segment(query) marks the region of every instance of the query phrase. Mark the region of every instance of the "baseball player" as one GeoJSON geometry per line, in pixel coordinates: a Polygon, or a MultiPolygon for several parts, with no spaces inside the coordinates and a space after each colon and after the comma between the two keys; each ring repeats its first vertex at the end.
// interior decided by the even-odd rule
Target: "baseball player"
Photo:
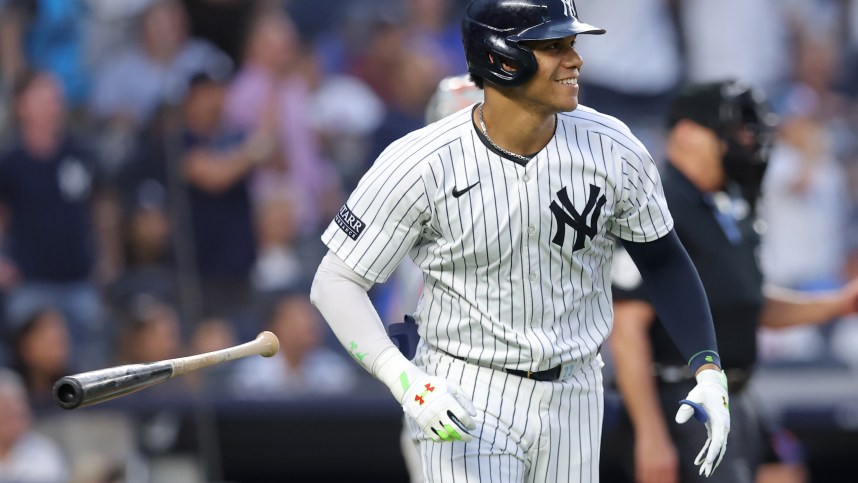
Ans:
{"type": "MultiPolygon", "coordinates": [[[[735,341],[721,352],[730,388],[733,428],[729,435],[730,450],[724,460],[724,466],[709,482],[753,483],[767,445],[752,402],[745,391],[756,363],[756,329],[761,324],[771,328],[823,323],[854,312],[858,298],[858,282],[852,282],[837,292],[813,296],[764,285],[757,259],[759,236],[755,207],[760,191],[774,125],[773,117],[768,111],[763,94],[736,80],[689,85],[680,92],[670,109],[667,151],[668,162],[663,172],[666,197],[675,216],[675,229],[695,264],[711,304],[718,339],[735,341]]],[[[615,326],[612,342],[619,386],[629,418],[624,418],[616,432],[625,472],[639,483],[666,483],[703,481],[688,460],[702,441],[700,434],[665,422],[677,399],[694,386],[694,380],[675,344],[663,329],[630,259],[618,257],[614,264],[615,326]]]]}
{"type": "Polygon", "coordinates": [[[603,402],[600,349],[612,327],[610,268],[615,243],[622,238],[652,294],[660,315],[699,381],[679,409],[676,420],[683,423],[696,414],[706,418],[707,441],[697,459],[701,473],[711,474],[723,454],[729,427],[728,397],[707,302],[698,277],[673,229],[655,165],[644,147],[620,121],[577,104],[578,82],[583,62],[574,47],[578,35],[605,33],[601,29],[579,21],[573,0],[473,0],[467,7],[461,27],[471,80],[484,91],[485,99],[393,142],[377,159],[321,238],[329,249],[318,269],[310,295],[341,342],[364,368],[386,384],[405,412],[411,434],[420,450],[425,481],[597,482],[603,402]],[[421,340],[413,361],[402,355],[392,343],[365,292],[375,283],[385,281],[405,255],[409,255],[423,272],[424,288],[415,315],[421,340]]]}

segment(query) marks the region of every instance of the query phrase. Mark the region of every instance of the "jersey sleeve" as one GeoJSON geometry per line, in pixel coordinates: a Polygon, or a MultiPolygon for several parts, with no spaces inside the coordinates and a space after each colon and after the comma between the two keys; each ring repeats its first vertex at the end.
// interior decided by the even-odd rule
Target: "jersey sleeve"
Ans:
{"type": "Polygon", "coordinates": [[[386,281],[408,250],[416,243],[431,212],[424,173],[429,168],[425,163],[391,159],[390,147],[368,171],[322,235],[322,240],[333,253],[359,274],[377,283],[386,281]]]}
{"type": "Polygon", "coordinates": [[[673,227],[673,221],[667,205],[657,167],[648,152],[638,140],[635,144],[629,146],[613,145],[614,155],[621,165],[622,189],[609,230],[614,235],[621,239],[639,243],[656,240],[666,235],[673,227]]]}

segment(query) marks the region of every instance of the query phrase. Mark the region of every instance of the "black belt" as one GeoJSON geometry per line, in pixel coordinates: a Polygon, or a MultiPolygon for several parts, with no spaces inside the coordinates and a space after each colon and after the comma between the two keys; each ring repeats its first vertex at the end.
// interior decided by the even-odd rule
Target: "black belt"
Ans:
{"type": "Polygon", "coordinates": [[[455,355],[444,352],[446,354],[454,358],[464,362],[474,364],[493,369],[503,371],[509,374],[528,379],[544,382],[556,381],[560,379],[561,371],[561,365],[547,370],[534,372],[525,370],[509,369],[492,366],[476,363],[455,355]]]}

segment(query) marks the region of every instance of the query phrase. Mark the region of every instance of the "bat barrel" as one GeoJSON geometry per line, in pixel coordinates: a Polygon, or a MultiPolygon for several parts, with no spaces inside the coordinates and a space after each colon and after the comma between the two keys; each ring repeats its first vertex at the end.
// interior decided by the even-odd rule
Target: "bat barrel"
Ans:
{"type": "Polygon", "coordinates": [[[259,334],[255,340],[237,346],[202,354],[144,364],[131,364],[82,373],[61,378],[54,384],[53,394],[60,407],[68,410],[88,406],[126,395],[141,390],[170,378],[199,369],[231,360],[256,354],[271,358],[279,349],[279,341],[273,333],[266,331],[259,334]]]}
{"type": "Polygon", "coordinates": [[[168,361],[154,363],[126,365],[64,377],[58,380],[53,386],[53,394],[61,408],[69,410],[79,407],[83,407],[99,403],[135,392],[170,378],[173,374],[173,367],[168,361]]]}

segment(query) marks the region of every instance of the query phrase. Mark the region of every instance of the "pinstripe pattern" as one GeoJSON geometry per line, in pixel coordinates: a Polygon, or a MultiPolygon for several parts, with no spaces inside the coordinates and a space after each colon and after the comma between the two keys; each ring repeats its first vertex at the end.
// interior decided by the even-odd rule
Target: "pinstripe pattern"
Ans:
{"type": "MultiPolygon", "coordinates": [[[[540,371],[562,364],[593,360],[611,329],[610,269],[616,238],[641,242],[663,237],[673,227],[656,168],[646,149],[620,121],[580,105],[575,111],[558,115],[555,133],[549,144],[524,166],[491,150],[473,127],[470,107],[399,139],[383,152],[345,204],[364,226],[355,240],[333,222],[321,237],[328,247],[358,273],[377,282],[385,281],[402,258],[408,254],[424,273],[424,290],[415,315],[421,336],[428,346],[487,367],[540,371]],[[588,201],[600,211],[591,237],[577,231],[549,208],[553,202],[561,205],[566,196],[571,204],[563,208],[567,218],[590,224],[596,217],[587,213],[588,201]],[[473,187],[457,198],[451,193],[473,187]],[[551,242],[563,237],[562,246],[551,242]]],[[[598,370],[581,371],[563,383],[537,383],[475,365],[458,364],[451,358],[443,375],[472,390],[477,407],[490,410],[481,416],[480,443],[449,445],[422,444],[427,481],[599,481],[592,462],[598,460],[602,405],[601,376],[598,370]],[[450,463],[465,472],[449,478],[450,463]],[[562,430],[572,424],[576,431],[562,430]]]]}
{"type": "Polygon", "coordinates": [[[417,445],[423,461],[423,477],[426,482],[599,482],[598,468],[601,428],[604,403],[602,387],[601,358],[597,355],[579,365],[566,380],[555,382],[537,382],[461,361],[423,345],[414,361],[429,373],[459,382],[465,394],[471,398],[477,410],[475,439],[470,443],[433,443],[411,419],[406,419],[406,425],[417,445]]]}
{"type": "Polygon", "coordinates": [[[488,365],[532,371],[544,370],[597,352],[611,329],[610,266],[616,237],[640,242],[663,237],[672,226],[654,164],[639,141],[617,120],[582,106],[572,113],[559,115],[554,139],[524,167],[494,153],[478,138],[466,109],[394,142],[369,170],[346,204],[367,226],[356,241],[332,223],[322,237],[328,247],[361,275],[378,282],[386,280],[403,256],[409,254],[424,273],[425,289],[416,313],[422,338],[448,353],[488,365]],[[580,250],[571,252],[577,236],[568,226],[562,248],[550,242],[559,227],[548,206],[564,188],[578,211],[587,204],[591,184],[599,187],[606,198],[595,236],[580,250]],[[457,199],[451,193],[480,181],[476,186],[457,199]]]}

